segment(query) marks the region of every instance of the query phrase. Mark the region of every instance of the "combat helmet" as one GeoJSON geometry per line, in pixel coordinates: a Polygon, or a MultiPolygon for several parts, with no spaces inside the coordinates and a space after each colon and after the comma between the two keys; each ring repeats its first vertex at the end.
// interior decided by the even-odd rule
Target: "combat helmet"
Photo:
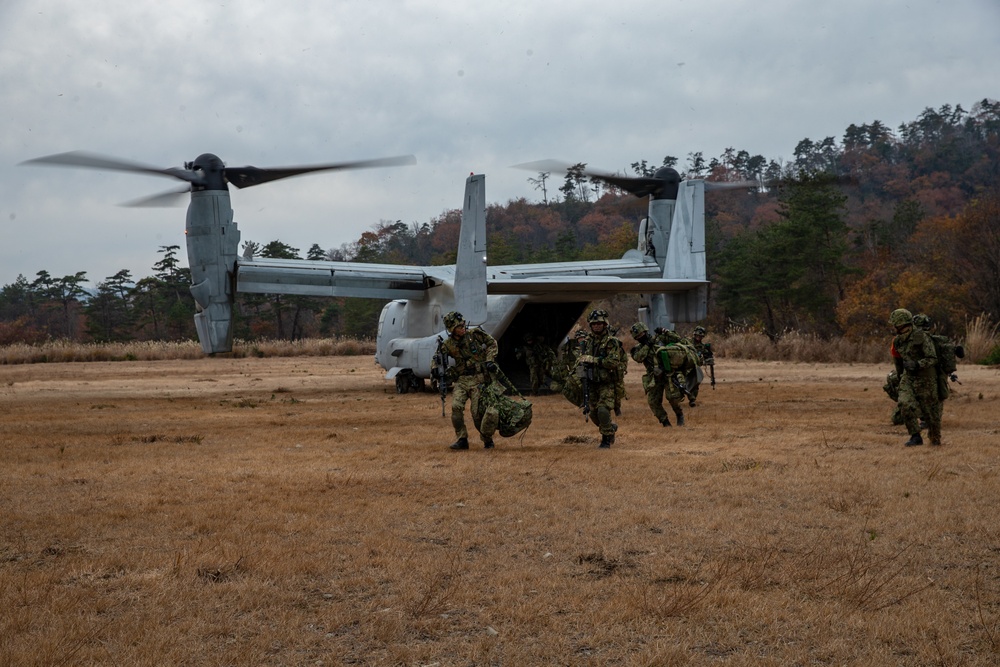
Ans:
{"type": "Polygon", "coordinates": [[[913,316],[912,321],[913,326],[926,330],[929,330],[931,327],[931,321],[930,317],[925,314],[917,314],[913,316]]]}
{"type": "Polygon", "coordinates": [[[890,316],[889,320],[889,324],[897,328],[907,325],[913,325],[913,317],[910,311],[905,309],[900,308],[893,311],[890,316]]]}
{"type": "Polygon", "coordinates": [[[607,325],[609,324],[609,315],[607,311],[602,309],[594,309],[588,317],[588,323],[592,324],[596,322],[602,322],[607,325]]]}
{"type": "Polygon", "coordinates": [[[647,335],[649,331],[647,325],[642,322],[636,322],[631,326],[630,330],[631,334],[634,339],[638,340],[647,335]]]}
{"type": "Polygon", "coordinates": [[[450,335],[456,327],[465,325],[466,323],[461,313],[455,311],[451,311],[444,316],[444,323],[446,330],[450,335]]]}
{"type": "Polygon", "coordinates": [[[574,334],[575,339],[581,339],[586,337],[587,336],[587,332],[583,329],[578,329],[574,334]]]}
{"type": "Polygon", "coordinates": [[[700,326],[695,327],[693,331],[693,336],[704,336],[708,333],[704,326],[700,326]]]}

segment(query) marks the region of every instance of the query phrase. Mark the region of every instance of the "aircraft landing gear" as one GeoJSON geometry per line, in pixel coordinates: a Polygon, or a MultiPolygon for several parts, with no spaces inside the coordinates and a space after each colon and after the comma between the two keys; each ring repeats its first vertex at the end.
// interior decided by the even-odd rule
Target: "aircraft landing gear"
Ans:
{"type": "Polygon", "coordinates": [[[417,392],[421,392],[425,390],[425,382],[423,378],[419,378],[409,371],[404,371],[396,375],[395,380],[396,390],[398,394],[405,394],[412,391],[417,392]]]}

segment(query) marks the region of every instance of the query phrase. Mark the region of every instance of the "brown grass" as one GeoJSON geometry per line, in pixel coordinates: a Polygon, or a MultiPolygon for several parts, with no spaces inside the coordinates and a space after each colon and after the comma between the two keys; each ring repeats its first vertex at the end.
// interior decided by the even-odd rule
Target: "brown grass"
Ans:
{"type": "Polygon", "coordinates": [[[998,330],[1000,323],[994,325],[984,312],[966,323],[966,337],[964,343],[967,363],[979,363],[984,359],[1000,345],[1000,336],[998,330]]]}
{"type": "MultiPolygon", "coordinates": [[[[80,343],[62,339],[57,339],[38,344],[17,343],[0,347],[0,365],[43,363],[109,361],[146,361],[192,359],[201,359],[204,355],[198,342],[191,340],[174,342],[156,341],[142,341],[119,343],[80,343]]],[[[222,356],[233,358],[255,357],[340,356],[373,355],[375,351],[374,341],[367,339],[337,338],[315,338],[292,341],[272,339],[251,341],[234,340],[233,351],[222,356]]]]}
{"type": "Polygon", "coordinates": [[[0,665],[551,665],[995,665],[1000,657],[1000,526],[991,513],[1000,505],[997,456],[1000,379],[996,370],[970,365],[945,409],[944,447],[903,448],[903,430],[889,426],[890,403],[880,389],[887,365],[718,361],[718,389],[703,388],[701,406],[687,410],[688,427],[660,428],[640,398],[638,367],[632,367],[617,443],[610,451],[597,450],[597,430],[559,396],[536,397],[535,422],[524,436],[499,441],[495,451],[448,452],[453,435],[435,394],[397,395],[368,358],[346,357],[248,358],[0,367],[0,665]]]}

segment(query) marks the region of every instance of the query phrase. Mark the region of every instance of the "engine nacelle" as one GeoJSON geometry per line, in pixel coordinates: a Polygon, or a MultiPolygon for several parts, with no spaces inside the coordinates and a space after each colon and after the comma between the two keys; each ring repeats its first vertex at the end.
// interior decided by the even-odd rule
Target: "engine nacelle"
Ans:
{"type": "Polygon", "coordinates": [[[233,348],[232,315],[235,267],[240,234],[234,221],[228,192],[216,190],[193,191],[187,215],[186,240],[192,282],[191,291],[198,308],[195,318],[196,330],[204,353],[230,352],[233,348]]]}

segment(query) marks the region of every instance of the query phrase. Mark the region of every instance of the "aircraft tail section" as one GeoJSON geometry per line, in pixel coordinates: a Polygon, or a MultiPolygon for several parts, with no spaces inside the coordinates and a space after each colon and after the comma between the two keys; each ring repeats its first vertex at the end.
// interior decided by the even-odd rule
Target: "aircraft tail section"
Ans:
{"type": "Polygon", "coordinates": [[[652,200],[645,235],[647,253],[652,253],[663,270],[663,279],[697,281],[703,283],[684,292],[651,295],[646,313],[650,327],[674,328],[677,322],[689,323],[699,321],[707,316],[708,287],[706,281],[704,181],[691,180],[680,183],[676,200],[652,200]]]}
{"type": "Polygon", "coordinates": [[[456,265],[454,294],[456,308],[471,325],[483,324],[487,318],[487,281],[485,212],[485,175],[471,175],[467,178],[464,198],[456,265]]]}

